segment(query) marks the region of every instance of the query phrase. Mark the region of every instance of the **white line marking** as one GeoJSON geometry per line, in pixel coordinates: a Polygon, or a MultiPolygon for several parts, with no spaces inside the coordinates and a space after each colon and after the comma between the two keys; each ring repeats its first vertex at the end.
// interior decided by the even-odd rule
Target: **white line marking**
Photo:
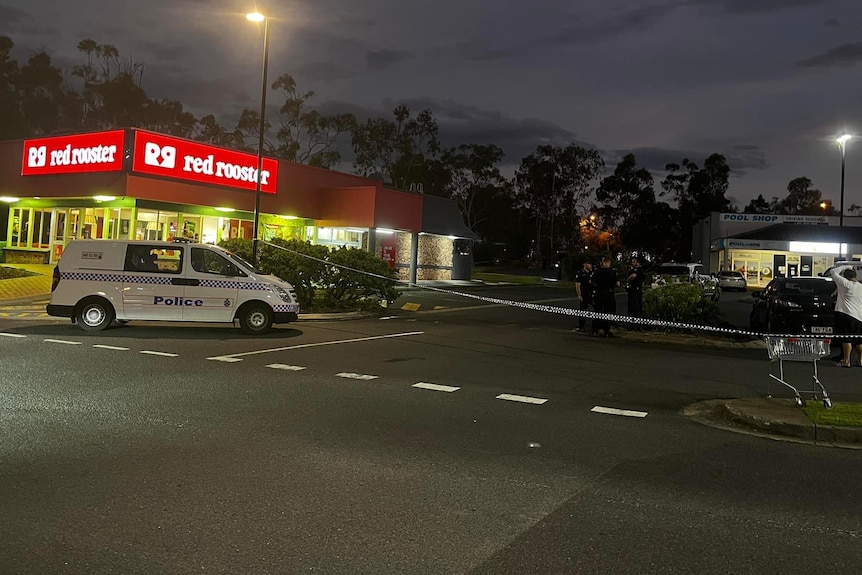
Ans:
{"type": "Polygon", "coordinates": [[[75,341],[58,340],[54,339],[44,339],[43,341],[45,342],[56,343],[72,345],[79,345],[83,342],[75,341]]]}
{"type": "Polygon", "coordinates": [[[305,344],[276,348],[267,349],[207,358],[211,360],[231,362],[238,361],[242,361],[236,358],[246,356],[274,352],[305,348],[340,344],[375,340],[408,336],[424,334],[421,330],[416,332],[411,332],[392,334],[380,336],[372,336],[360,338],[305,344]]]}
{"type": "Polygon", "coordinates": [[[121,347],[106,345],[105,345],[96,344],[92,346],[95,348],[111,350],[126,351],[130,349],[126,347],[121,347]]]}
{"type": "Polygon", "coordinates": [[[419,382],[420,383],[413,384],[412,387],[430,390],[450,393],[456,391],[460,389],[460,387],[455,387],[443,385],[429,383],[419,382]]]}
{"type": "Polygon", "coordinates": [[[266,367],[270,368],[283,370],[290,371],[298,371],[306,369],[307,367],[282,364],[271,364],[266,366],[266,367]]]}
{"type": "Polygon", "coordinates": [[[614,408],[609,408],[598,406],[596,406],[591,409],[591,412],[623,416],[632,417],[637,417],[642,418],[647,416],[648,412],[635,411],[629,410],[622,410],[614,408]]]}
{"type": "Polygon", "coordinates": [[[342,372],[335,375],[338,377],[361,380],[368,380],[377,379],[378,376],[353,373],[342,372]]]}
{"type": "Polygon", "coordinates": [[[502,394],[496,397],[498,399],[510,401],[520,402],[524,403],[537,404],[541,405],[548,401],[547,399],[507,394],[502,394]]]}
{"type": "Polygon", "coordinates": [[[25,335],[9,333],[0,333],[0,336],[16,338],[23,338],[28,337],[25,335]]]}
{"type": "Polygon", "coordinates": [[[179,355],[178,354],[162,352],[143,350],[145,351],[140,351],[141,354],[153,355],[167,357],[176,357],[179,355]]]}

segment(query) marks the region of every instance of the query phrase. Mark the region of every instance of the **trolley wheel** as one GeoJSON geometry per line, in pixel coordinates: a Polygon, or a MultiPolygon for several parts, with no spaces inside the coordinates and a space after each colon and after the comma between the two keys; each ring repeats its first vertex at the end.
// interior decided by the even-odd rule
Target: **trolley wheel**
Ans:
{"type": "Polygon", "coordinates": [[[806,404],[806,402],[800,397],[796,397],[795,400],[796,405],[800,408],[804,408],[806,404]]]}
{"type": "Polygon", "coordinates": [[[826,409],[832,409],[833,405],[830,398],[824,398],[823,400],[823,404],[826,409]]]}

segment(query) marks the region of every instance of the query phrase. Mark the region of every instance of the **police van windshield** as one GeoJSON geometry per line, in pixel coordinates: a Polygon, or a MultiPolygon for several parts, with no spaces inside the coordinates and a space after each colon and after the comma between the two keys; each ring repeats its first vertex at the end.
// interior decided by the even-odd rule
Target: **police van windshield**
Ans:
{"type": "Polygon", "coordinates": [[[254,267],[252,265],[236,254],[228,251],[226,253],[230,259],[234,260],[234,261],[247,270],[257,274],[261,274],[262,272],[254,267]]]}

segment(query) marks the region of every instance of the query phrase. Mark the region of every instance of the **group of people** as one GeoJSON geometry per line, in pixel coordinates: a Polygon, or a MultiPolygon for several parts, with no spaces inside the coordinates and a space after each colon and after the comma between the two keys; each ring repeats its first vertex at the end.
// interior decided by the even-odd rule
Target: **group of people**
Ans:
{"type": "MultiPolygon", "coordinates": [[[[616,290],[620,285],[620,281],[609,257],[601,257],[600,267],[594,270],[591,262],[585,261],[574,281],[579,301],[580,310],[585,311],[592,307],[597,312],[616,315],[616,290]]],[[[643,268],[638,258],[633,257],[624,281],[628,297],[627,312],[630,317],[641,317],[643,312],[643,290],[645,278],[643,268]]],[[[613,337],[611,321],[603,319],[593,319],[591,326],[592,335],[596,336],[613,337]]],[[[587,321],[586,316],[579,316],[577,331],[585,332],[587,321]]]]}

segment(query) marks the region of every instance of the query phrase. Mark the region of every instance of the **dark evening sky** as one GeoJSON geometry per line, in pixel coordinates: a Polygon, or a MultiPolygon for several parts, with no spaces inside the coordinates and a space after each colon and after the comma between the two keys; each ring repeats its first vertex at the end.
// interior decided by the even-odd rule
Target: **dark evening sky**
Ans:
{"type": "MultiPolygon", "coordinates": [[[[862,2],[852,0],[418,0],[273,0],[266,7],[273,18],[270,74],[293,73],[301,90],[315,90],[315,101],[324,112],[351,111],[361,117],[386,114],[398,102],[435,111],[444,144],[497,143],[507,152],[507,163],[516,164],[538,144],[577,142],[599,148],[611,167],[624,152],[633,150],[642,164],[661,172],[667,162],[702,158],[710,152],[725,153],[734,171],[729,194],[741,206],[757,195],[784,197],[789,179],[807,175],[837,206],[841,155],[833,139],[843,131],[862,135],[862,2]]],[[[74,47],[83,37],[117,45],[122,55],[145,61],[144,87],[150,95],[179,99],[195,114],[214,112],[226,125],[233,125],[242,107],[258,108],[262,43],[258,28],[243,17],[253,5],[242,0],[0,0],[0,34],[12,36],[19,61],[43,47],[65,68],[81,60],[74,47]]],[[[862,138],[848,144],[845,204],[862,203],[862,138]]]]}

